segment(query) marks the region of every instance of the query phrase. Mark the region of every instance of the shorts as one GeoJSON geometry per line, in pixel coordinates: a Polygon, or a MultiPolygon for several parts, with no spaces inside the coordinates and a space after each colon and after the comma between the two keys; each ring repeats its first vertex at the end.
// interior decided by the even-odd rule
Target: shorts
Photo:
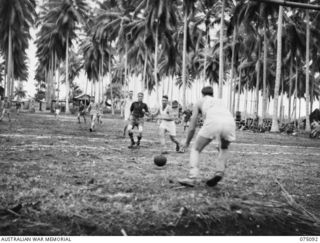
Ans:
{"type": "Polygon", "coordinates": [[[161,121],[159,128],[162,129],[163,129],[168,132],[170,136],[176,136],[176,126],[174,121],[161,121]]]}
{"type": "Polygon", "coordinates": [[[84,116],[86,113],[84,110],[83,111],[79,111],[79,115],[82,116],[84,116]]]}
{"type": "Polygon", "coordinates": [[[236,136],[235,135],[236,126],[234,120],[232,119],[227,119],[225,120],[221,119],[217,120],[208,122],[205,121],[198,133],[198,137],[199,136],[210,139],[215,139],[219,140],[223,138],[223,139],[228,141],[230,142],[235,141],[236,136]]]}
{"type": "Polygon", "coordinates": [[[128,125],[132,126],[132,130],[135,127],[137,127],[140,133],[141,132],[143,131],[144,119],[142,118],[131,117],[130,124],[128,125]]]}

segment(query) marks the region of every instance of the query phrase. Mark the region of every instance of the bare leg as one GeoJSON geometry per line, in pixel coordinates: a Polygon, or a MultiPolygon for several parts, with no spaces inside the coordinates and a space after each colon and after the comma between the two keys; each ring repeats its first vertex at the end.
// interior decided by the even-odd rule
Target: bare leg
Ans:
{"type": "Polygon", "coordinates": [[[230,143],[230,142],[222,138],[221,139],[219,146],[219,154],[217,160],[216,159],[217,170],[214,176],[214,177],[209,180],[208,180],[206,184],[211,187],[215,186],[223,177],[225,172],[227,159],[228,153],[228,147],[230,143]]]}
{"type": "Polygon", "coordinates": [[[165,151],[165,130],[163,128],[159,128],[160,143],[161,145],[161,154],[164,154],[169,152],[165,151]]]}
{"type": "Polygon", "coordinates": [[[125,128],[124,126],[123,136],[124,138],[128,129],[128,125],[130,124],[126,123],[125,128]]]}
{"type": "Polygon", "coordinates": [[[176,152],[180,152],[180,147],[181,147],[179,142],[176,138],[176,136],[173,136],[171,135],[169,136],[172,142],[176,144],[176,152]]]}
{"type": "Polygon", "coordinates": [[[199,175],[199,168],[198,170],[199,158],[200,154],[205,147],[212,141],[212,139],[201,137],[203,136],[198,136],[196,141],[194,145],[191,150],[190,157],[190,168],[189,177],[192,178],[197,178],[199,175]]]}
{"type": "Polygon", "coordinates": [[[133,127],[130,123],[127,128],[128,132],[128,137],[129,135],[131,142],[131,146],[130,144],[129,148],[134,148],[132,147],[136,144],[135,143],[133,136],[133,127]]]}
{"type": "Polygon", "coordinates": [[[143,129],[143,125],[141,124],[140,123],[138,127],[139,133],[137,139],[138,139],[137,144],[137,146],[140,146],[140,142],[142,138],[143,129]]]}

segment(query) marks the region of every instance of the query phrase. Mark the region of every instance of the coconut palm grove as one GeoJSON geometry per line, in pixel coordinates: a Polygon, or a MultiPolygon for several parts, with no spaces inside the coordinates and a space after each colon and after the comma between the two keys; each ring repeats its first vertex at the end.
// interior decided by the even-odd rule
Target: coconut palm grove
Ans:
{"type": "Polygon", "coordinates": [[[5,236],[289,236],[300,236],[300,241],[317,241],[320,234],[320,101],[320,1],[316,0],[117,0],[0,0],[0,241],[6,241],[5,236]],[[36,60],[28,54],[30,46],[34,46],[36,60]],[[27,88],[31,85],[35,90],[35,94],[28,93],[27,88]]]}

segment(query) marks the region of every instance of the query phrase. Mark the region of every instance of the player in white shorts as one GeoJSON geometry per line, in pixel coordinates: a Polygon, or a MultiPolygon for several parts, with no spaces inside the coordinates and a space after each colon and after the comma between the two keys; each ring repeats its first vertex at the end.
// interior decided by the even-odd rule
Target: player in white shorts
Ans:
{"type": "Polygon", "coordinates": [[[133,91],[130,91],[127,98],[125,100],[123,104],[124,116],[125,125],[123,133],[124,138],[125,137],[127,129],[129,124],[130,118],[131,113],[130,108],[134,100],[133,99],[133,91]]]}
{"type": "Polygon", "coordinates": [[[217,160],[217,170],[213,178],[210,179],[205,183],[209,186],[214,187],[223,177],[225,172],[228,149],[230,142],[235,141],[235,131],[236,127],[234,119],[232,115],[226,107],[221,99],[213,99],[213,88],[209,86],[203,88],[201,92],[203,96],[194,106],[187,137],[184,147],[188,147],[194,135],[195,131],[198,114],[202,114],[204,121],[202,128],[199,130],[196,141],[191,150],[190,155],[190,169],[188,178],[178,180],[179,183],[186,186],[194,186],[199,178],[199,170],[198,166],[199,162],[199,156],[202,150],[215,138],[219,144],[219,154],[217,160]]]}
{"type": "Polygon", "coordinates": [[[154,114],[152,115],[156,115],[160,114],[160,117],[161,121],[159,126],[160,140],[162,146],[162,150],[161,153],[164,154],[168,153],[168,152],[164,150],[165,142],[165,134],[167,131],[172,142],[176,144],[176,151],[181,153],[180,148],[181,146],[179,142],[176,138],[176,129],[175,118],[174,113],[172,108],[168,103],[168,96],[164,95],[162,98],[162,105],[158,111],[154,114]]]}

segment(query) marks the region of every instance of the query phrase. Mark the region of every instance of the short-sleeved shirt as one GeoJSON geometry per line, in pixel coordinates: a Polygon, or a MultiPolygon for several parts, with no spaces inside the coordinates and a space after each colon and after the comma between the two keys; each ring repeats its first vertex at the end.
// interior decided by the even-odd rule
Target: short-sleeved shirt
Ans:
{"type": "Polygon", "coordinates": [[[138,102],[133,102],[130,108],[130,111],[133,117],[138,118],[143,118],[145,112],[150,112],[148,111],[148,107],[145,103],[137,101],[138,102]]]}

